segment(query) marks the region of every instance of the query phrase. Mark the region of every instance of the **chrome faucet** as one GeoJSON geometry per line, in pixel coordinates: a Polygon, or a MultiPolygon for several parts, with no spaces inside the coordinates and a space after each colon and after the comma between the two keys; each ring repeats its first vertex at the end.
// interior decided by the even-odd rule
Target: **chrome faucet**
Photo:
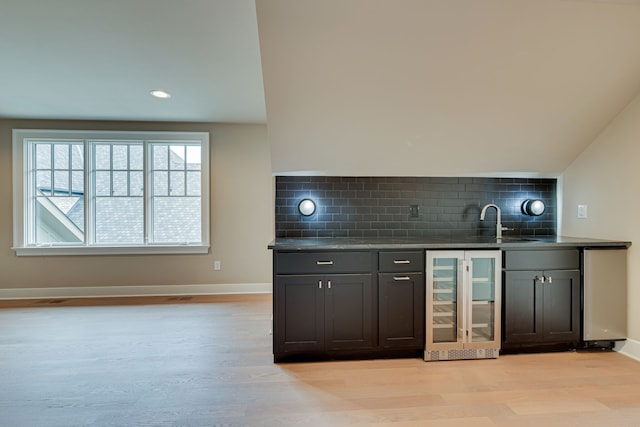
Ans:
{"type": "Polygon", "coordinates": [[[496,231],[496,238],[501,240],[502,236],[502,231],[508,229],[507,227],[503,227],[501,221],[501,210],[499,206],[495,204],[491,203],[484,206],[481,211],[480,218],[481,221],[484,221],[486,212],[488,208],[492,207],[496,209],[497,214],[496,231]]]}

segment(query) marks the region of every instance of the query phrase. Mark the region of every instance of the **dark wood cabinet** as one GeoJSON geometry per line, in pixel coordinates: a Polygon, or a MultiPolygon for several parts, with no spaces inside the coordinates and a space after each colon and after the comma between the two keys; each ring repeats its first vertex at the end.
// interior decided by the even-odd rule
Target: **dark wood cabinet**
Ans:
{"type": "Polygon", "coordinates": [[[544,288],[544,300],[543,304],[544,310],[543,340],[546,342],[577,342],[580,338],[580,272],[576,270],[558,271],[543,271],[546,281],[542,285],[544,288]]]}
{"type": "Polygon", "coordinates": [[[325,276],[305,275],[279,276],[276,283],[278,312],[275,318],[275,353],[280,354],[305,353],[332,350],[368,348],[372,347],[372,290],[371,275],[361,274],[349,274],[347,275],[329,275],[325,276]]]}
{"type": "Polygon", "coordinates": [[[425,299],[425,290],[424,273],[425,253],[421,250],[408,250],[406,251],[380,251],[378,255],[378,305],[379,345],[384,349],[424,349],[425,299]]]}
{"type": "Polygon", "coordinates": [[[326,252],[301,251],[295,252],[275,253],[274,264],[275,271],[277,275],[292,274],[306,274],[351,273],[370,273],[373,265],[372,260],[372,253],[365,251],[338,251],[326,252]]]}
{"type": "Polygon", "coordinates": [[[371,272],[372,255],[367,252],[276,253],[274,261],[275,266],[281,266],[277,273],[298,273],[308,269],[312,271],[323,271],[329,274],[276,274],[274,282],[274,357],[276,361],[297,355],[311,356],[330,353],[336,351],[350,351],[371,349],[374,345],[374,285],[371,272]]]}
{"type": "Polygon", "coordinates": [[[415,273],[379,273],[379,341],[381,346],[385,348],[411,348],[420,349],[424,348],[425,296],[424,292],[425,286],[423,273],[413,272],[415,273]]]}
{"type": "Polygon", "coordinates": [[[325,277],[325,308],[324,313],[325,347],[329,350],[342,350],[369,349],[373,347],[373,313],[372,309],[373,299],[372,276],[368,274],[360,274],[358,275],[333,275],[325,277]]]}
{"type": "Polygon", "coordinates": [[[503,291],[503,348],[537,345],[577,343],[580,339],[580,308],[581,276],[579,268],[579,253],[577,249],[569,250],[525,251],[506,251],[503,291]]]}
{"type": "Polygon", "coordinates": [[[281,361],[306,358],[385,357],[392,355],[420,355],[424,347],[425,298],[424,267],[424,250],[397,251],[371,250],[343,250],[323,251],[301,250],[297,251],[274,251],[273,326],[274,360],[281,361]]]}
{"type": "Polygon", "coordinates": [[[316,352],[324,349],[325,342],[324,325],[324,290],[317,284],[323,280],[323,276],[309,276],[294,275],[290,276],[277,276],[274,289],[274,305],[275,309],[274,322],[274,355],[295,352],[316,352]]]}
{"type": "MultiPolygon", "coordinates": [[[[589,282],[582,272],[584,247],[580,241],[545,244],[535,243],[506,244],[499,253],[492,273],[473,258],[462,263],[463,269],[448,261],[435,265],[433,260],[426,262],[425,248],[415,245],[375,245],[356,241],[352,244],[333,243],[320,245],[307,241],[300,245],[285,244],[273,246],[273,347],[275,362],[293,360],[398,357],[422,357],[431,345],[456,341],[461,336],[471,336],[472,344],[495,342],[499,352],[542,351],[583,345],[583,313],[587,309],[582,307],[583,280],[589,282]],[[463,290],[470,287],[471,302],[459,310],[444,297],[453,290],[452,280],[456,274],[471,276],[459,279],[463,290]],[[458,325],[467,325],[465,330],[451,324],[452,315],[458,325]],[[442,287],[434,288],[435,276],[442,287]],[[501,280],[489,280],[492,275],[501,280]],[[493,288],[496,294],[486,293],[493,288]],[[427,292],[431,285],[435,291],[427,292]]],[[[597,276],[599,292],[597,300],[591,296],[591,310],[605,298],[624,299],[624,295],[612,297],[602,284],[611,278],[601,274],[597,276]]],[[[609,314],[603,321],[600,313],[595,326],[611,324],[609,314]]],[[[451,257],[452,248],[446,249],[445,261],[451,257]]]]}

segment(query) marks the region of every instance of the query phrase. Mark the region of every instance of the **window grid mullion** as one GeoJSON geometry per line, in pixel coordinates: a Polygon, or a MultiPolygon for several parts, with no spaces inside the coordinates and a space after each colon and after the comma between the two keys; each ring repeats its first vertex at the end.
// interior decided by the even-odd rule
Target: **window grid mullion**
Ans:
{"type": "Polygon", "coordinates": [[[109,193],[110,197],[114,197],[114,181],[113,174],[114,170],[113,155],[113,144],[109,144],[109,154],[110,160],[109,158],[110,163],[109,170],[110,184],[109,193]]]}
{"type": "Polygon", "coordinates": [[[167,145],[167,197],[170,197],[172,193],[172,185],[171,172],[172,174],[171,165],[171,145],[167,145]]]}
{"type": "Polygon", "coordinates": [[[72,189],[72,163],[71,165],[72,157],[72,149],[73,145],[69,142],[67,151],[68,159],[67,173],[68,181],[68,191],[67,193],[68,197],[72,197],[73,194],[72,189]]]}
{"type": "Polygon", "coordinates": [[[187,160],[187,145],[184,145],[184,150],[183,169],[183,173],[182,171],[183,177],[183,197],[187,197],[187,169],[188,165],[187,160]]]}
{"type": "Polygon", "coordinates": [[[50,151],[50,155],[51,163],[49,167],[50,169],[50,192],[49,197],[53,196],[55,187],[55,179],[54,158],[54,143],[51,143],[50,151]]]}
{"type": "Polygon", "coordinates": [[[83,170],[85,193],[85,245],[90,246],[94,244],[95,240],[95,222],[94,217],[95,207],[95,194],[96,176],[95,167],[96,163],[95,154],[95,144],[87,140],[83,140],[84,154],[84,172],[83,170]]]}
{"type": "Polygon", "coordinates": [[[28,170],[34,172],[28,174],[28,185],[29,191],[27,204],[28,208],[28,219],[27,242],[31,243],[35,243],[37,238],[36,225],[36,206],[38,193],[37,188],[38,165],[36,157],[37,153],[37,144],[33,143],[29,143],[29,159],[28,170]]]}
{"type": "Polygon", "coordinates": [[[150,236],[152,232],[152,224],[149,222],[151,217],[150,212],[153,207],[153,179],[152,175],[153,171],[152,167],[153,147],[145,140],[143,143],[143,204],[144,210],[143,215],[144,241],[145,245],[148,245],[150,241],[150,236]]]}
{"type": "Polygon", "coordinates": [[[129,146],[127,150],[127,158],[126,185],[126,191],[127,197],[131,197],[132,196],[131,189],[131,175],[132,171],[131,156],[131,146],[129,146]]]}

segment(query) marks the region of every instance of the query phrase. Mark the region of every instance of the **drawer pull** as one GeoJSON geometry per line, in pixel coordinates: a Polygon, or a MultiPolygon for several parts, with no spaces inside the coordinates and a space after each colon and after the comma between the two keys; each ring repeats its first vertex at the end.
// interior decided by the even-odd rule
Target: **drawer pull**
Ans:
{"type": "Polygon", "coordinates": [[[333,261],[316,261],[316,264],[319,265],[333,265],[333,261]]]}
{"type": "Polygon", "coordinates": [[[412,279],[408,276],[395,276],[393,277],[394,281],[408,281],[412,279]]]}
{"type": "Polygon", "coordinates": [[[409,260],[394,260],[393,263],[396,264],[409,264],[412,262],[409,260]]]}

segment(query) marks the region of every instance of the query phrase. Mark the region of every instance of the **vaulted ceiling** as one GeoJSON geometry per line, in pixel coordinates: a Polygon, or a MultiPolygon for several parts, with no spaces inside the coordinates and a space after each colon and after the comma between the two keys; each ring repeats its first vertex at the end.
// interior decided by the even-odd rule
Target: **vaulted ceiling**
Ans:
{"type": "Polygon", "coordinates": [[[418,175],[501,175],[554,176],[562,172],[613,118],[634,98],[640,89],[640,1],[626,0],[405,0],[395,1],[345,0],[300,1],[296,0],[257,0],[257,7],[272,163],[275,173],[306,172],[333,174],[418,175]]]}
{"type": "Polygon", "coordinates": [[[640,0],[255,0],[121,0],[99,1],[73,0],[1,0],[0,5],[0,117],[25,118],[192,121],[247,123],[267,123],[274,173],[297,173],[359,175],[502,175],[553,176],[559,174],[640,91],[640,0]],[[173,96],[166,101],[150,97],[150,89],[167,89],[173,96]]]}

